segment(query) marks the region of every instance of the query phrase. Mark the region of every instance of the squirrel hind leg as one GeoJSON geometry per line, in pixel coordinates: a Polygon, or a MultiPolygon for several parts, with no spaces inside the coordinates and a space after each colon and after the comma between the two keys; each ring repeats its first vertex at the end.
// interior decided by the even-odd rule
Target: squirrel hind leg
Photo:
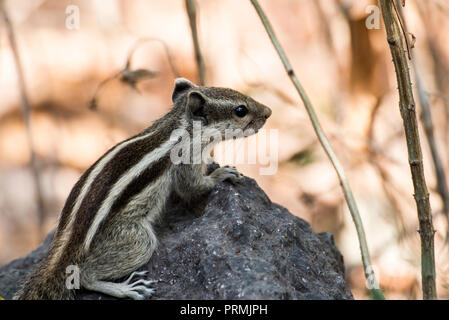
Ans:
{"type": "Polygon", "coordinates": [[[140,221],[127,222],[118,221],[102,232],[98,238],[94,238],[92,245],[81,266],[81,286],[86,289],[103,293],[119,298],[130,298],[140,300],[150,297],[155,291],[150,286],[154,281],[141,278],[148,272],[142,271],[135,271],[149,261],[156,247],[156,237],[151,226],[143,217],[140,221]],[[112,282],[128,276],[128,279],[122,282],[112,282]],[[113,245],[105,247],[107,243],[113,243],[113,245]],[[102,239],[103,236],[108,239],[102,239]]]}

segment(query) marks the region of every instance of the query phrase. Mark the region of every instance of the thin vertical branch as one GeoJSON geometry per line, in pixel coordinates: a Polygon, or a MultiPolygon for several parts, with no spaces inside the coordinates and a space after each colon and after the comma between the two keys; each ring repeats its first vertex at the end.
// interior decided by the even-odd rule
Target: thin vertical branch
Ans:
{"type": "MultiPolygon", "coordinates": [[[[437,180],[437,190],[442,200],[443,206],[443,210],[448,220],[448,227],[449,225],[449,193],[444,167],[437,146],[434,134],[434,128],[429,99],[425,87],[421,79],[418,67],[413,52],[412,53],[412,63],[414,71],[418,96],[422,110],[421,111],[421,118],[431,153],[437,180]]],[[[400,14],[404,23],[407,32],[407,28],[401,7],[397,5],[400,14]]],[[[449,229],[448,233],[447,240],[449,235],[449,229]]]]}
{"type": "Polygon", "coordinates": [[[197,12],[196,7],[195,0],[185,0],[185,4],[189,21],[192,36],[193,46],[194,44],[195,57],[198,70],[199,85],[204,86],[206,82],[206,70],[204,60],[200,48],[198,35],[197,24],[197,12]]]}
{"type": "Polygon", "coordinates": [[[383,293],[380,289],[372,267],[369,251],[362,221],[350,186],[343,168],[335,154],[322,128],[312,105],[307,95],[296,76],[294,71],[274,32],[269,21],[257,0],[250,0],[255,9],[269,37],[279,56],[290,79],[294,85],[304,104],[311,121],[314,129],[319,141],[331,162],[338,176],[347,204],[355,225],[358,237],[366,280],[370,283],[370,289],[374,298],[379,299],[384,299],[383,293]]]}
{"type": "Polygon", "coordinates": [[[40,175],[37,163],[37,159],[34,147],[31,127],[30,118],[30,104],[28,99],[23,70],[17,46],[13,27],[5,6],[4,0],[0,0],[0,9],[5,25],[14,59],[18,77],[18,83],[20,91],[22,112],[22,115],[25,126],[27,143],[30,155],[30,167],[32,172],[34,185],[36,194],[37,207],[38,215],[39,231],[43,237],[43,226],[46,214],[45,213],[45,208],[41,183],[40,175]]]}
{"type": "Polygon", "coordinates": [[[420,228],[421,246],[422,283],[424,299],[436,299],[435,270],[434,245],[434,233],[429,196],[424,174],[422,155],[418,129],[418,123],[416,113],[415,106],[407,59],[405,54],[401,32],[397,19],[395,15],[394,4],[393,0],[380,0],[387,35],[387,39],[393,59],[396,73],[399,91],[399,105],[405,131],[409,162],[411,170],[414,189],[414,196],[417,206],[418,216],[420,228]]]}
{"type": "Polygon", "coordinates": [[[415,76],[415,80],[418,92],[419,100],[422,108],[421,113],[421,119],[423,124],[424,130],[431,153],[433,161],[435,173],[437,181],[437,191],[441,198],[443,203],[443,211],[445,214],[447,219],[449,220],[449,190],[446,181],[446,177],[434,134],[434,129],[429,100],[424,87],[414,60],[413,61],[415,76]]]}

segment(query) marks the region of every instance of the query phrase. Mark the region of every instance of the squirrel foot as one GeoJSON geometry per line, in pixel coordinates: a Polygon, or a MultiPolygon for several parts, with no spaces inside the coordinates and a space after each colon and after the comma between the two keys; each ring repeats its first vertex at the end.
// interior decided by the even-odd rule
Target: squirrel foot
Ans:
{"type": "Polygon", "coordinates": [[[132,283],[131,281],[134,277],[138,276],[142,276],[146,275],[149,271],[136,271],[131,274],[125,282],[118,283],[102,281],[95,281],[85,284],[86,289],[100,292],[119,298],[130,298],[136,300],[142,300],[146,299],[150,297],[155,293],[155,289],[149,286],[157,281],[142,279],[138,279],[132,283]]]}
{"type": "Polygon", "coordinates": [[[128,291],[127,296],[135,300],[143,300],[150,297],[155,293],[155,289],[149,286],[157,281],[153,281],[155,280],[137,279],[136,281],[129,283],[133,278],[137,276],[146,276],[148,273],[148,271],[134,271],[128,278],[125,282],[121,283],[123,285],[127,287],[123,288],[128,291]]]}

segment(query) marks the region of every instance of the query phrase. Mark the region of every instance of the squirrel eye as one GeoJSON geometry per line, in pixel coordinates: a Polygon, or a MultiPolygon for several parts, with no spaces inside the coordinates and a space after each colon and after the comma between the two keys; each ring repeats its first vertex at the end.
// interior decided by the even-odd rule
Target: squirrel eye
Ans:
{"type": "Polygon", "coordinates": [[[248,109],[244,106],[242,105],[237,107],[234,109],[234,113],[237,114],[235,115],[241,118],[247,115],[248,113],[248,109]]]}

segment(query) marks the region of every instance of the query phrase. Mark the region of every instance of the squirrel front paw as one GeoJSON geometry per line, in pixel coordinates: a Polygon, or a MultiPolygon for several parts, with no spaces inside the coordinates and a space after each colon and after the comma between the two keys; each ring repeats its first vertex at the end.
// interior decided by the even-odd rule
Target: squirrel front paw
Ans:
{"type": "Polygon", "coordinates": [[[226,180],[228,180],[233,183],[237,183],[242,181],[244,176],[240,173],[238,171],[235,167],[229,166],[223,166],[225,167],[220,167],[214,170],[210,175],[210,177],[216,181],[216,183],[226,180]]]}

